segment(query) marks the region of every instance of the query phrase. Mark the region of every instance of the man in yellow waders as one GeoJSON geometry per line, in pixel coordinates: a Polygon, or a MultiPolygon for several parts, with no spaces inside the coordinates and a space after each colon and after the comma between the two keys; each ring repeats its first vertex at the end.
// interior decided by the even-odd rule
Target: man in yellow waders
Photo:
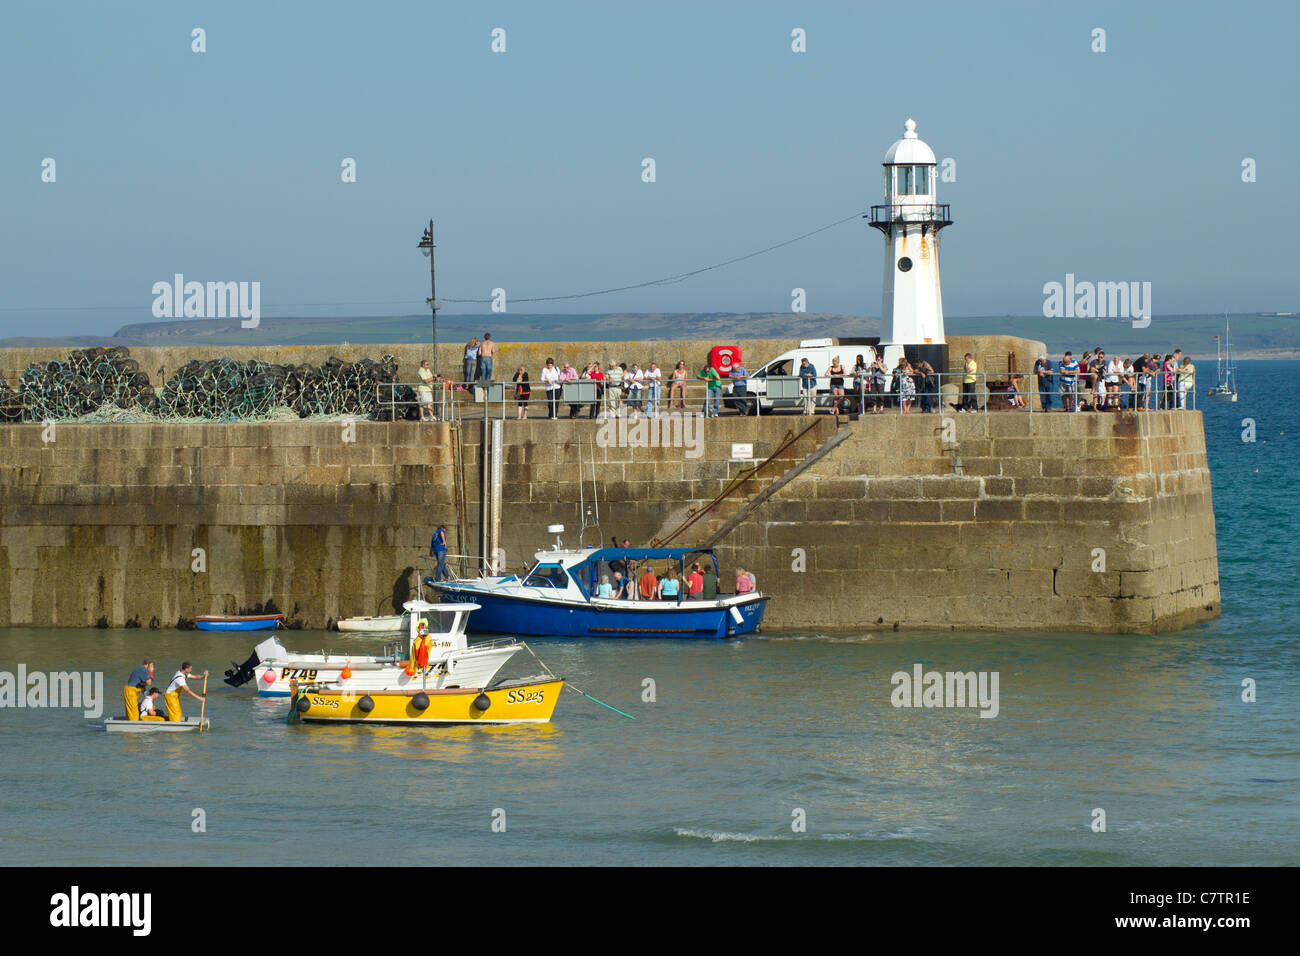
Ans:
{"type": "Polygon", "coordinates": [[[141,696],[138,719],[144,721],[163,721],[167,719],[156,713],[155,704],[160,693],[157,687],[150,687],[147,692],[141,696]]]}
{"type": "MultiPolygon", "coordinates": [[[[196,700],[203,701],[205,698],[193,692],[188,686],[186,680],[192,669],[192,662],[185,661],[176,673],[167,687],[164,697],[168,721],[180,722],[184,720],[180,700],[180,693],[182,689],[196,700]]],[[[209,674],[206,670],[202,676],[206,679],[209,674]]]]}
{"type": "Polygon", "coordinates": [[[140,694],[150,686],[153,678],[154,662],[147,658],[131,672],[124,688],[124,700],[126,707],[126,719],[131,720],[139,719],[140,694]]]}

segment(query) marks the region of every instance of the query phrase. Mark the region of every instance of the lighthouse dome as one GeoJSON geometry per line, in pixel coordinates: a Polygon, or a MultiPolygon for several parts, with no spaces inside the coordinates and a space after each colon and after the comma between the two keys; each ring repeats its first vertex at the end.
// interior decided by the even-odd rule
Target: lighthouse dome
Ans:
{"type": "Polygon", "coordinates": [[[906,121],[904,135],[890,147],[885,156],[884,165],[936,165],[936,158],[932,149],[916,135],[916,123],[910,118],[906,121]]]}

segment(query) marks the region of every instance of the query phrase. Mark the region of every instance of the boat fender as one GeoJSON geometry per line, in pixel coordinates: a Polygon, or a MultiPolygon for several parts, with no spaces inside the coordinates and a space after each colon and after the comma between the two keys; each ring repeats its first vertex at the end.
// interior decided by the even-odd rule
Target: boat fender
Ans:
{"type": "Polygon", "coordinates": [[[730,615],[737,625],[743,625],[744,621],[743,615],[737,606],[734,605],[729,608],[730,615]]]}
{"type": "Polygon", "coordinates": [[[363,714],[367,714],[371,712],[375,705],[374,701],[368,694],[359,699],[357,707],[361,710],[363,714]]]}
{"type": "Polygon", "coordinates": [[[263,674],[263,679],[268,685],[276,682],[276,674],[274,669],[269,669],[263,674]]]}
{"type": "Polygon", "coordinates": [[[473,700],[473,705],[479,712],[486,712],[489,708],[491,704],[490,698],[485,693],[481,693],[473,700]]]}
{"type": "Polygon", "coordinates": [[[412,698],[412,704],[415,709],[419,711],[424,711],[429,707],[430,701],[428,695],[421,691],[412,698]]]}
{"type": "Polygon", "coordinates": [[[311,708],[311,704],[306,694],[298,697],[295,706],[299,713],[305,713],[311,708]]]}
{"type": "Polygon", "coordinates": [[[352,674],[351,670],[349,666],[345,665],[343,669],[341,670],[340,675],[340,680],[347,680],[351,678],[352,674]]]}

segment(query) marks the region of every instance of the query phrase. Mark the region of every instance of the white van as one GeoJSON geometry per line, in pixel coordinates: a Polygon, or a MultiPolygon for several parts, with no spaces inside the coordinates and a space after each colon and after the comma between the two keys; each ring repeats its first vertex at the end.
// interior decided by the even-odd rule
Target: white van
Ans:
{"type": "Polygon", "coordinates": [[[881,345],[878,338],[826,338],[801,341],[798,347],[784,353],[751,372],[744,393],[735,392],[734,385],[726,389],[724,400],[726,407],[739,409],[743,414],[753,414],[756,400],[762,414],[777,409],[802,407],[798,389],[784,382],[778,387],[774,382],[770,396],[768,378],[798,377],[802,359],[807,358],[818,374],[816,403],[824,407],[833,404],[827,371],[836,355],[845,369],[844,386],[846,393],[852,389],[852,370],[860,353],[868,367],[873,363],[879,350],[883,352],[886,368],[893,368],[904,353],[903,346],[881,345]]]}

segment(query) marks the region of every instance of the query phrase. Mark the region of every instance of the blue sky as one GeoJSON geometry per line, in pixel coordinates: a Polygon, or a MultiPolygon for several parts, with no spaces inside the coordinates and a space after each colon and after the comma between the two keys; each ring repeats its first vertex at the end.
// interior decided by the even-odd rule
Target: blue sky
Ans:
{"type": "MultiPolygon", "coordinates": [[[[440,298],[485,298],[498,286],[511,298],[563,294],[634,283],[699,267],[786,240],[881,202],[880,160],[910,115],[939,157],[956,160],[957,180],[939,185],[956,223],[943,234],[943,292],[948,315],[1039,313],[1048,280],[1151,281],[1155,313],[1295,310],[1300,133],[1296,105],[1300,4],[816,3],[31,3],[8,0],[0,9],[0,258],[0,335],[108,334],[126,322],[151,320],[152,283],[172,278],[261,281],[263,315],[418,314],[427,294],[427,265],[413,246],[430,216],[437,226],[440,298]],[[191,28],[206,29],[207,53],[191,53],[191,28]],[[342,158],[357,160],[357,183],[340,182],[342,158]],[[641,182],[642,158],[656,159],[657,183],[641,182]],[[790,51],[793,28],[807,30],[807,53],[790,51]],[[494,27],[506,29],[506,53],[489,50],[494,27]],[[1106,29],[1107,53],[1090,52],[1095,27],[1106,29]],[[56,160],[57,182],[41,182],[43,158],[56,160]],[[1256,160],[1258,181],[1242,183],[1243,158],[1256,160]]],[[[808,310],[879,315],[883,240],[866,223],[852,222],[771,254],[679,283],[526,311],[786,311],[794,287],[806,288],[808,310]]],[[[447,303],[447,312],[488,311],[447,303]]]]}

